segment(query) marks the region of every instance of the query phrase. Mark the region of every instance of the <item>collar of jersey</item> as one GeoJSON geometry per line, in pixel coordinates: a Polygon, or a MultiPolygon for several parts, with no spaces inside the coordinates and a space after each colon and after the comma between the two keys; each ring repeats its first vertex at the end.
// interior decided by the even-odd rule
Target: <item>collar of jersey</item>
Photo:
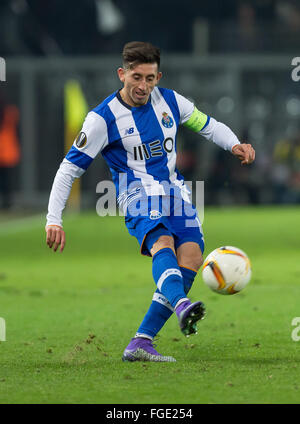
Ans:
{"type": "Polygon", "coordinates": [[[116,96],[120,103],[125,107],[130,110],[143,110],[144,108],[148,108],[151,104],[151,93],[150,95],[147,103],[143,105],[136,107],[131,106],[126,103],[122,98],[120,94],[120,90],[118,90],[116,96]]]}

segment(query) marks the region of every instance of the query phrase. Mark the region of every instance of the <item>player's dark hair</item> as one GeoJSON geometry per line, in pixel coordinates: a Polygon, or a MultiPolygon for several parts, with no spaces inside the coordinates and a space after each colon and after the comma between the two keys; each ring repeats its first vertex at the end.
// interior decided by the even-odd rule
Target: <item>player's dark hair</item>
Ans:
{"type": "Polygon", "coordinates": [[[157,63],[159,69],[160,63],[160,49],[148,42],[144,42],[134,41],[128,43],[124,46],[122,55],[123,57],[123,64],[124,68],[132,68],[138,64],[149,63],[157,63]]]}

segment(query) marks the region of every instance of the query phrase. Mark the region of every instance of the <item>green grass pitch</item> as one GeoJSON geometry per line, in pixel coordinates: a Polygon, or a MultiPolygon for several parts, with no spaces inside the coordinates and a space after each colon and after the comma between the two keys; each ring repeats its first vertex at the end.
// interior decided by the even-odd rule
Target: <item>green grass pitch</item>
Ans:
{"type": "Polygon", "coordinates": [[[151,259],[141,256],[136,240],[128,235],[122,217],[98,217],[95,212],[64,216],[67,243],[64,253],[53,253],[45,244],[44,219],[40,218],[0,223],[0,316],[6,321],[6,341],[0,342],[0,403],[110,403],[148,404],[255,403],[300,403],[300,342],[292,340],[292,319],[300,315],[299,207],[266,207],[260,208],[206,209],[204,225],[206,244],[205,255],[220,245],[233,245],[245,250],[251,259],[253,272],[252,281],[242,293],[226,297],[214,293],[205,286],[199,272],[190,295],[193,300],[203,300],[207,309],[207,316],[199,325],[198,335],[186,338],[180,333],[176,318],[172,316],[161,332],[157,344],[158,352],[176,357],[177,363],[125,363],[121,361],[122,352],[135,332],[148,307],[155,289],[151,271],[151,259]]]}

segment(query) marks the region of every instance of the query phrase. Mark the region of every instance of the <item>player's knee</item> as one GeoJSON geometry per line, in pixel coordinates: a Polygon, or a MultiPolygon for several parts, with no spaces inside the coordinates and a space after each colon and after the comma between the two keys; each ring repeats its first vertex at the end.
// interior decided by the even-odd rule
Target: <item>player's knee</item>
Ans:
{"type": "Polygon", "coordinates": [[[162,249],[165,248],[170,248],[174,251],[175,251],[174,242],[174,240],[172,236],[163,235],[158,238],[158,239],[153,245],[151,251],[152,256],[157,252],[162,249]]]}
{"type": "Polygon", "coordinates": [[[202,254],[198,254],[195,258],[195,267],[197,270],[198,271],[201,267],[204,261],[202,254]]]}
{"type": "Polygon", "coordinates": [[[196,271],[198,271],[201,267],[203,263],[203,259],[202,255],[194,255],[193,257],[189,258],[189,260],[187,262],[189,266],[188,267],[195,270],[196,271]]]}
{"type": "Polygon", "coordinates": [[[179,265],[197,271],[200,269],[203,263],[204,262],[203,257],[201,252],[194,252],[193,254],[189,255],[181,255],[181,256],[178,260],[179,265]]]}

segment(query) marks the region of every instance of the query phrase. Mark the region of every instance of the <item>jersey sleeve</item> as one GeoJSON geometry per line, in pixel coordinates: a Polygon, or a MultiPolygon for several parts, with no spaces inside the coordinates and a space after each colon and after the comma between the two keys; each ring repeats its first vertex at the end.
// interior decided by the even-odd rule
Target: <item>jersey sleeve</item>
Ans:
{"type": "Polygon", "coordinates": [[[208,124],[199,133],[207,139],[212,141],[220,147],[226,150],[232,151],[233,146],[241,143],[235,134],[228,126],[223,123],[218,121],[211,117],[208,124]]]}
{"type": "Polygon", "coordinates": [[[189,100],[183,96],[174,91],[174,93],[177,103],[179,111],[180,119],[179,123],[182,124],[189,120],[189,119],[193,113],[195,105],[189,100]]]}
{"type": "Polygon", "coordinates": [[[204,130],[205,127],[209,124],[210,120],[210,116],[209,116],[204,113],[200,111],[194,105],[194,107],[193,111],[188,120],[184,122],[184,126],[185,126],[195,132],[199,132],[204,130]]]}
{"type": "MultiPolygon", "coordinates": [[[[198,110],[196,106],[191,102],[183,97],[184,96],[177,95],[181,103],[182,113],[182,122],[184,126],[201,135],[207,139],[212,141],[223,149],[232,151],[232,147],[237,144],[241,144],[237,137],[229,127],[223,123],[218,121],[202,112],[198,110]],[[193,108],[191,113],[190,107],[193,108]]],[[[178,103],[179,111],[180,107],[178,103]]]]}
{"type": "Polygon", "coordinates": [[[79,178],[84,172],[84,170],[76,165],[70,162],[66,159],[64,159],[59,168],[54,179],[49,199],[48,208],[47,221],[46,225],[55,225],[62,226],[62,213],[68,199],[75,178],[79,178]]]}
{"type": "Polygon", "coordinates": [[[82,127],[81,131],[76,138],[71,148],[65,158],[70,162],[76,165],[85,171],[97,155],[108,144],[107,125],[104,118],[93,111],[91,111],[87,115],[82,127]]]}
{"type": "Polygon", "coordinates": [[[57,225],[62,226],[62,214],[68,199],[75,178],[79,178],[85,171],[99,152],[107,145],[108,141],[106,120],[93,111],[87,115],[82,127],[81,131],[76,138],[71,148],[61,164],[55,176],[50,195],[48,204],[47,225],[57,225]]]}

